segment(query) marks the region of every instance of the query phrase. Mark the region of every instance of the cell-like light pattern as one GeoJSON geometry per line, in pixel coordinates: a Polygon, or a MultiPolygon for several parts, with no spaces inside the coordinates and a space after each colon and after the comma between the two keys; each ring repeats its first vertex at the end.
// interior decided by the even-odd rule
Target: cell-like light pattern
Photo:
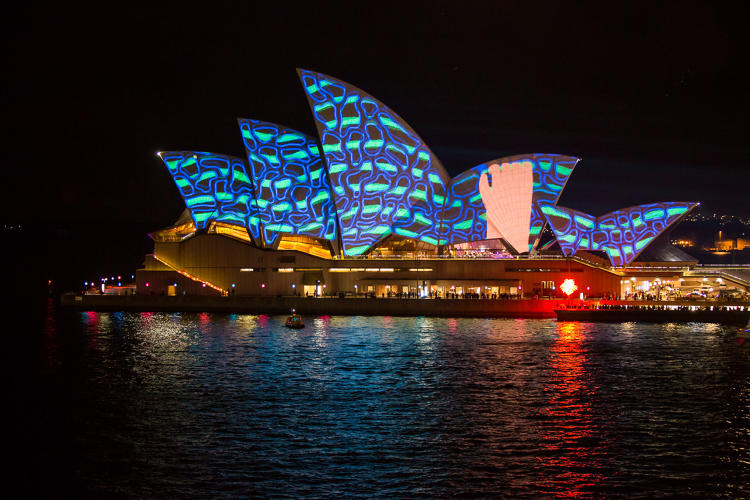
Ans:
{"type": "Polygon", "coordinates": [[[687,214],[697,203],[667,202],[627,208],[598,217],[555,205],[579,159],[561,155],[535,154],[514,156],[487,162],[450,179],[436,157],[413,130],[388,107],[360,89],[323,74],[298,69],[321,139],[322,149],[307,135],[271,123],[244,119],[238,120],[249,162],[227,155],[189,151],[159,153],[174,179],[198,230],[206,229],[214,221],[246,227],[255,246],[275,247],[283,233],[305,235],[328,240],[338,255],[337,241],[341,241],[345,255],[362,255],[392,233],[435,245],[480,241],[501,235],[518,252],[525,252],[525,229],[528,224],[528,251],[536,247],[545,223],[550,223],[563,252],[570,256],[580,249],[606,251],[614,267],[626,265],[636,258],[656,236],[687,214]],[[523,176],[494,171],[487,175],[492,164],[519,166],[523,176]],[[528,168],[530,162],[533,179],[530,209],[528,168]],[[487,206],[493,209],[493,227],[488,227],[487,206]]]}
{"type": "Polygon", "coordinates": [[[447,244],[454,244],[466,242],[485,240],[487,235],[486,213],[479,190],[480,176],[488,171],[488,165],[483,164],[465,171],[450,181],[445,205],[441,215],[440,236],[447,244]]]}
{"type": "Polygon", "coordinates": [[[450,178],[439,161],[410,126],[388,107],[364,91],[332,77],[306,70],[297,70],[306,94],[318,129],[338,212],[343,250],[346,255],[360,255],[371,249],[374,244],[392,233],[437,245],[445,244],[446,240],[440,240],[437,223],[446,198],[446,188],[450,178]]]}
{"type": "Polygon", "coordinates": [[[205,229],[213,220],[245,227],[254,202],[252,181],[248,175],[246,164],[244,160],[232,156],[205,152],[187,151],[170,151],[158,153],[167,167],[180,192],[198,230],[205,229]]]}
{"type": "Polygon", "coordinates": [[[633,261],[654,238],[683,217],[699,203],[690,202],[663,202],[625,208],[597,217],[575,210],[542,203],[541,210],[549,222],[564,255],[573,255],[579,250],[600,250],[605,251],[614,267],[622,267],[633,261]]]}
{"type": "MultiPolygon", "coordinates": [[[[510,164],[527,161],[532,163],[533,182],[531,215],[529,231],[528,252],[536,247],[546,220],[540,209],[541,204],[555,205],[579,159],[563,155],[549,154],[526,154],[500,158],[480,165],[464,172],[451,181],[442,218],[441,235],[449,244],[483,240],[487,239],[486,213],[479,188],[479,182],[482,175],[487,173],[490,164],[510,164]]],[[[517,251],[521,252],[528,251],[518,247],[517,251]]]]}
{"type": "Polygon", "coordinates": [[[249,215],[248,228],[253,236],[262,238],[266,246],[276,246],[282,234],[300,234],[328,240],[335,244],[337,237],[336,212],[329,179],[316,141],[303,133],[271,123],[248,119],[237,119],[248,158],[253,183],[256,205],[249,215]]]}

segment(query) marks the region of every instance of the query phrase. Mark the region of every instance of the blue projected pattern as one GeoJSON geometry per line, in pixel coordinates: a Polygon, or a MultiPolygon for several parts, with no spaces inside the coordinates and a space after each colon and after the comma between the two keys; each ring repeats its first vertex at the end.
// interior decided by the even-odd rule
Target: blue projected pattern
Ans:
{"type": "Polygon", "coordinates": [[[643,205],[621,209],[598,217],[592,216],[583,212],[558,206],[543,204],[540,209],[546,217],[564,254],[573,255],[579,250],[600,250],[606,252],[613,266],[620,267],[628,264],[633,260],[645,249],[647,245],[663,231],[683,217],[699,203],[689,202],[663,202],[643,205]]]}
{"type": "Polygon", "coordinates": [[[442,214],[442,223],[440,227],[442,239],[448,244],[485,240],[487,235],[486,213],[479,189],[479,181],[482,174],[486,174],[488,170],[488,165],[483,164],[465,171],[450,181],[447,198],[442,214]]]}
{"type": "MultiPolygon", "coordinates": [[[[487,239],[487,218],[479,187],[479,181],[482,175],[487,173],[490,165],[530,161],[532,165],[533,181],[531,216],[528,251],[536,247],[546,220],[541,211],[540,204],[555,204],[558,199],[579,159],[562,155],[548,154],[526,154],[500,158],[480,165],[462,173],[451,181],[443,213],[442,236],[449,244],[482,240],[487,239]]],[[[517,249],[522,252],[527,249],[517,249]]]]}
{"type": "Polygon", "coordinates": [[[184,151],[159,152],[159,154],[178,187],[197,229],[205,229],[211,221],[216,221],[245,226],[253,203],[253,187],[244,160],[231,156],[204,152],[184,151]]]}
{"type": "Polygon", "coordinates": [[[529,249],[535,248],[538,244],[546,219],[541,210],[541,204],[556,204],[569,178],[580,159],[561,155],[547,155],[535,154],[530,157],[534,164],[533,173],[533,198],[530,229],[529,234],[529,249]]]}
{"type": "Polygon", "coordinates": [[[436,224],[446,196],[446,187],[450,178],[439,161],[410,126],[388,107],[370,95],[355,87],[329,76],[305,70],[297,70],[305,91],[318,129],[338,212],[343,250],[346,255],[360,255],[372,248],[375,243],[392,233],[437,245],[447,243],[439,239],[436,224]]]}
{"type": "Polygon", "coordinates": [[[579,159],[554,154],[529,154],[502,158],[474,167],[451,180],[441,164],[412,128],[388,107],[362,90],[326,75],[298,69],[320,135],[322,150],[310,136],[275,124],[247,119],[238,120],[249,163],[228,155],[188,151],[159,153],[178,187],[198,231],[205,229],[214,221],[246,228],[255,246],[277,247],[282,234],[303,235],[329,241],[336,255],[363,255],[391,234],[439,246],[501,238],[509,249],[523,253],[537,247],[544,225],[549,222],[564,254],[571,255],[580,249],[605,251],[614,266],[623,266],[634,260],[657,235],[680,219],[697,204],[684,202],[666,202],[627,208],[598,217],[557,206],[557,201],[579,159]]]}
{"type": "Polygon", "coordinates": [[[335,207],[327,174],[315,141],[303,133],[266,122],[248,119],[238,119],[253,181],[256,205],[249,215],[248,229],[255,238],[261,237],[267,246],[275,246],[283,233],[306,235],[335,242],[337,238],[335,207]]]}

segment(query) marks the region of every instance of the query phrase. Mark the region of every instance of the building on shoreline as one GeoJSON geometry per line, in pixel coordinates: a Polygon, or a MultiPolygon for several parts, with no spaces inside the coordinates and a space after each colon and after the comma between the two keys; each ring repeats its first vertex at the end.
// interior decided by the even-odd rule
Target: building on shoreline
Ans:
{"type": "MultiPolygon", "coordinates": [[[[615,297],[712,291],[706,276],[699,276],[695,287],[690,279],[698,262],[669,243],[668,231],[698,204],[691,202],[660,202],[621,209],[598,217],[556,204],[579,159],[570,156],[537,153],[495,159],[451,178],[432,151],[403,119],[376,98],[345,82],[313,71],[298,70],[319,134],[319,140],[283,126],[251,119],[237,120],[248,159],[197,151],[158,152],[186,203],[186,210],[173,226],[151,233],[155,249],[137,273],[136,293],[164,295],[188,294],[289,295],[374,295],[380,297],[560,297],[559,284],[570,277],[579,285],[575,296],[615,297]]],[[[749,281],[719,273],[711,282],[717,289],[747,291],[749,281]]]]}

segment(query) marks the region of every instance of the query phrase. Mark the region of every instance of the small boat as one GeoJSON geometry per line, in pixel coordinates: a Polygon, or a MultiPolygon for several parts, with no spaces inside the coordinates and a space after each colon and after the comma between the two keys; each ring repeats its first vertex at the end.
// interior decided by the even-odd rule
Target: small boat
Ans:
{"type": "Polygon", "coordinates": [[[286,321],[285,326],[292,329],[299,329],[304,328],[304,324],[300,315],[295,313],[294,308],[292,311],[292,315],[288,317],[286,321]]]}

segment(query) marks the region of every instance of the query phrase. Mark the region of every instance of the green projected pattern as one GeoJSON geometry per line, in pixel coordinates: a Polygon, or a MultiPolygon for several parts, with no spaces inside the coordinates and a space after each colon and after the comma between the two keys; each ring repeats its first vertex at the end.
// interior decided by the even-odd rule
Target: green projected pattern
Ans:
{"type": "Polygon", "coordinates": [[[578,211],[558,206],[542,204],[540,209],[548,221],[564,254],[573,256],[579,249],[605,251],[614,267],[622,267],[633,261],[654,238],[683,217],[699,203],[689,202],[662,202],[625,208],[597,217],[578,211]]]}
{"type": "Polygon", "coordinates": [[[216,221],[245,226],[254,202],[252,182],[248,174],[245,162],[241,159],[231,156],[204,152],[186,151],[167,151],[158,154],[167,167],[180,192],[198,230],[206,229],[211,221],[216,221]]]}
{"type": "Polygon", "coordinates": [[[335,242],[337,238],[335,206],[327,173],[316,143],[312,138],[300,132],[271,123],[248,119],[239,119],[238,123],[248,158],[256,202],[248,217],[248,229],[253,236],[262,239],[267,246],[275,246],[283,233],[306,235],[335,242]]]}
{"type": "Polygon", "coordinates": [[[438,159],[405,121],[376,98],[343,81],[312,71],[298,70],[322,143],[299,132],[271,123],[248,119],[237,120],[249,162],[227,155],[189,151],[159,153],[178,187],[197,229],[203,230],[214,220],[246,228],[255,246],[276,247],[283,234],[309,236],[330,241],[336,255],[363,255],[392,234],[439,246],[503,237],[508,246],[522,253],[537,247],[544,224],[549,223],[564,253],[569,256],[580,249],[605,251],[615,267],[628,264],[662,231],[680,219],[697,204],[684,202],[657,203],[623,209],[598,217],[557,206],[557,201],[579,159],[556,154],[528,154],[502,158],[474,167],[451,180],[438,159]]]}
{"type": "Polygon", "coordinates": [[[319,132],[339,218],[343,250],[346,255],[357,255],[365,253],[377,242],[392,233],[437,245],[445,244],[447,240],[440,239],[437,224],[446,196],[446,187],[450,178],[438,160],[411,127],[389,108],[372,96],[353,86],[329,76],[305,70],[298,70],[319,132]]]}

